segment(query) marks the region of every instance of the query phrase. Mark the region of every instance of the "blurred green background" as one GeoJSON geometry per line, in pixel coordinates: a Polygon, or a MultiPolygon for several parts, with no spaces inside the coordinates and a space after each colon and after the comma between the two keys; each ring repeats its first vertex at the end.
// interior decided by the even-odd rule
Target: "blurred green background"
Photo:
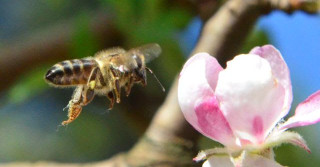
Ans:
{"type": "MultiPolygon", "coordinates": [[[[168,91],[173,80],[192,49],[200,32],[201,22],[197,15],[197,11],[191,1],[181,0],[174,1],[166,0],[123,0],[119,1],[109,0],[71,0],[67,1],[59,0],[47,0],[43,1],[31,0],[14,0],[10,1],[0,0],[0,63],[8,65],[0,67],[1,74],[0,95],[0,162],[48,160],[62,162],[88,162],[106,159],[116,153],[127,150],[137,141],[147,127],[154,113],[166,96],[153,78],[149,76],[148,87],[134,86],[129,97],[122,96],[122,102],[116,105],[111,111],[107,110],[109,103],[106,97],[96,97],[83,111],[78,119],[66,127],[59,127],[60,123],[67,118],[67,112],[62,110],[67,104],[71,97],[73,89],[59,89],[48,86],[43,79],[45,73],[55,63],[63,60],[91,56],[96,52],[102,49],[114,46],[121,46],[127,49],[147,43],[155,42],[161,45],[163,52],[161,56],[148,64],[168,91]]],[[[282,146],[276,149],[277,159],[281,164],[291,166],[313,166],[320,163],[320,148],[318,136],[313,134],[319,132],[319,126],[298,129],[309,144],[313,153],[309,155],[301,149],[287,145],[282,146]]],[[[241,52],[247,52],[254,46],[276,41],[267,29],[262,27],[261,21],[258,26],[248,38],[246,43],[241,52]]],[[[302,92],[306,91],[303,84],[300,88],[294,88],[295,98],[293,108],[306,97],[302,92]]],[[[200,147],[204,149],[214,147],[217,143],[202,137],[200,147]]],[[[293,83],[303,83],[303,78],[295,78],[293,73],[293,83]]]]}

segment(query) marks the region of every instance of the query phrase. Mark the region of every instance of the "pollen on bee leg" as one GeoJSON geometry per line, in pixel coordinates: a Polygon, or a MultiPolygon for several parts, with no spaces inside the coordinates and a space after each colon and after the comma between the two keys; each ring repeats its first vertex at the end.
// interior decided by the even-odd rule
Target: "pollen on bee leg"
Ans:
{"type": "Polygon", "coordinates": [[[69,105],[68,116],[68,120],[62,122],[61,124],[64,126],[74,121],[80,114],[82,110],[82,106],[80,104],[76,104],[72,102],[70,102],[69,105]]]}
{"type": "Polygon", "coordinates": [[[95,89],[96,83],[93,79],[93,81],[90,81],[89,84],[90,89],[92,89],[93,91],[94,87],[95,89]]]}

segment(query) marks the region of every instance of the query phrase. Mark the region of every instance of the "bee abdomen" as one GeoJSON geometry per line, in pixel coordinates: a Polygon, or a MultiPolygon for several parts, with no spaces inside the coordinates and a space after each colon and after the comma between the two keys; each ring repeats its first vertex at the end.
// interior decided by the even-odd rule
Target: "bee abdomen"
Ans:
{"type": "Polygon", "coordinates": [[[54,65],[47,73],[45,77],[46,80],[51,83],[55,85],[66,85],[64,86],[72,85],[87,84],[87,82],[93,68],[97,67],[97,62],[93,59],[72,59],[74,60],[69,60],[63,61],[54,65]]]}

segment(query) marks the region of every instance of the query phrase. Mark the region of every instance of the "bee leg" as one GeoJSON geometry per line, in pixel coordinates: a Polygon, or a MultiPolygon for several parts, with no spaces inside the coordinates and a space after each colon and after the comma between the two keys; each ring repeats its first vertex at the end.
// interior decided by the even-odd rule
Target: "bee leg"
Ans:
{"type": "Polygon", "coordinates": [[[82,110],[82,106],[76,103],[73,103],[72,100],[71,100],[68,105],[69,106],[68,115],[68,120],[62,122],[61,124],[64,126],[74,121],[80,114],[82,110]]]}
{"type": "Polygon", "coordinates": [[[99,68],[97,67],[93,69],[90,74],[87,85],[92,91],[96,86],[96,82],[97,84],[96,80],[98,71],[99,68]]]}
{"type": "Polygon", "coordinates": [[[97,67],[93,69],[89,77],[87,85],[91,90],[97,89],[95,88],[99,89],[104,86],[106,86],[106,84],[103,77],[101,70],[97,67]],[[98,83],[100,84],[97,84],[98,83]]]}
{"type": "Polygon", "coordinates": [[[83,86],[78,86],[74,91],[72,98],[69,102],[67,107],[69,108],[68,111],[68,120],[62,122],[62,124],[63,126],[68,124],[70,123],[78,117],[81,112],[82,108],[80,104],[80,103],[82,96],[83,86]]]}
{"type": "Polygon", "coordinates": [[[77,87],[72,98],[69,102],[68,107],[69,107],[68,112],[68,120],[62,122],[62,124],[63,126],[68,124],[75,120],[80,114],[82,110],[82,106],[84,106],[91,102],[94,96],[94,91],[88,88],[89,87],[80,86],[78,87],[77,87]]]}
{"type": "Polygon", "coordinates": [[[121,90],[120,86],[120,82],[117,78],[117,80],[115,80],[115,87],[116,101],[118,103],[120,103],[120,98],[121,90]]]}
{"type": "Polygon", "coordinates": [[[87,87],[85,87],[82,93],[82,100],[80,104],[83,106],[84,106],[90,103],[93,99],[95,95],[94,90],[91,89],[87,87]]]}
{"type": "Polygon", "coordinates": [[[147,83],[146,78],[142,78],[144,79],[141,79],[142,86],[145,87],[146,87],[147,83]]]}
{"type": "Polygon", "coordinates": [[[109,91],[111,92],[108,92],[107,97],[110,101],[109,109],[107,110],[111,110],[113,108],[115,100],[113,91],[109,91]]]}
{"type": "Polygon", "coordinates": [[[119,77],[116,71],[112,69],[111,69],[113,77],[114,77],[114,84],[113,82],[114,86],[114,92],[116,96],[116,102],[119,103],[120,103],[121,88],[120,85],[119,77]]]}
{"type": "Polygon", "coordinates": [[[131,89],[133,85],[133,79],[131,76],[127,84],[126,85],[126,90],[125,88],[126,92],[126,96],[130,96],[129,95],[131,91],[131,89]]]}

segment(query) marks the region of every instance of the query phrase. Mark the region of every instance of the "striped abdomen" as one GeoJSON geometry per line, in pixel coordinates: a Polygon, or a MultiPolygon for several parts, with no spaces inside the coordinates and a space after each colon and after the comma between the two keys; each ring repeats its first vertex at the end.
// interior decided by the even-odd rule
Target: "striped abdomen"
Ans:
{"type": "Polygon", "coordinates": [[[87,84],[88,79],[90,75],[90,74],[94,67],[97,67],[97,62],[93,59],[76,59],[72,60],[68,60],[55,64],[47,73],[45,77],[46,80],[51,83],[55,85],[67,86],[70,85],[87,84]]]}

